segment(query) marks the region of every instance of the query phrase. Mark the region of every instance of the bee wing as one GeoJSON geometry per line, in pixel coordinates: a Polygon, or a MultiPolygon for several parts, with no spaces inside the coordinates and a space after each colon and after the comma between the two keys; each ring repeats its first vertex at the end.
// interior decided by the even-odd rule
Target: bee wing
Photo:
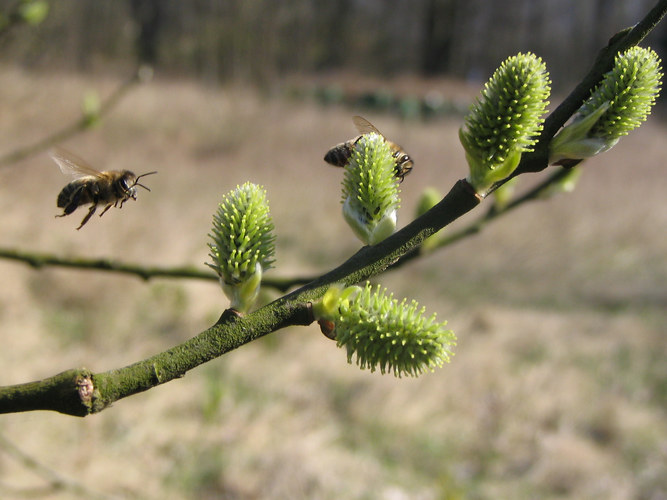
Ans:
{"type": "Polygon", "coordinates": [[[90,176],[97,177],[101,177],[101,172],[92,167],[84,160],[70,152],[60,147],[54,147],[50,152],[51,157],[59,167],[62,173],[68,175],[72,175],[76,177],[90,176]]]}
{"type": "Polygon", "coordinates": [[[376,127],[367,120],[361,116],[355,115],[353,118],[353,122],[360,134],[375,133],[382,135],[376,127]]]}

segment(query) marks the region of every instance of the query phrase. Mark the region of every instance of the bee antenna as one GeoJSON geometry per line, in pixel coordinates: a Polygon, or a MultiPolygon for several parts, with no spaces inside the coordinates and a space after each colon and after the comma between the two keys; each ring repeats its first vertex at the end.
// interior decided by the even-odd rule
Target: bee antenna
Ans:
{"type": "Polygon", "coordinates": [[[158,173],[157,171],[153,171],[151,172],[147,172],[149,173],[142,174],[136,177],[136,181],[137,180],[145,176],[146,176],[158,173]]]}
{"type": "Polygon", "coordinates": [[[138,182],[137,181],[142,177],[158,173],[157,171],[153,171],[151,172],[150,172],[137,176],[133,185],[139,186],[145,189],[150,192],[151,191],[149,188],[142,184],[138,182]]]}

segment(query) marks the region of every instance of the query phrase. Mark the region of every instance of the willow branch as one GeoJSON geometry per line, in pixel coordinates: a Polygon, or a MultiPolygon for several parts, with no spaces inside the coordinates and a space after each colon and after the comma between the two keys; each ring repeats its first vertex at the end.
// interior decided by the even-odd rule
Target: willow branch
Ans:
{"type": "MultiPolygon", "coordinates": [[[[168,350],[128,366],[97,374],[84,368],[70,370],[40,381],[0,388],[0,413],[28,411],[37,409],[58,411],[70,415],[83,416],[102,411],[114,402],[182,376],[191,369],[265,335],[288,326],[309,325],[313,320],[310,304],[335,283],[350,285],[361,282],[384,271],[404,255],[416,249],[427,238],[479,205],[481,201],[466,180],[459,180],[440,202],[423,215],[377,245],[363,248],[341,265],[313,281],[246,316],[240,316],[229,310],[225,311],[216,324],[187,341],[168,350]]],[[[568,109],[571,116],[579,106],[562,107],[565,103],[553,113],[558,113],[558,118],[548,117],[549,127],[542,135],[535,154],[523,159],[517,170],[524,172],[541,171],[547,167],[547,156],[538,152],[548,148],[548,143],[555,132],[568,118],[561,109],[568,109]]],[[[611,45],[616,51],[625,48],[617,43],[637,43],[667,12],[667,0],[662,0],[647,16],[652,22],[643,21],[631,30],[613,38],[611,45]]],[[[606,70],[599,57],[594,69],[587,78],[590,84],[585,93],[586,97],[606,70]]],[[[576,89],[566,102],[579,99],[576,89]]]]}
{"type": "Polygon", "coordinates": [[[50,134],[32,144],[0,156],[0,168],[5,167],[47,150],[53,146],[70,138],[90,128],[93,123],[101,119],[111,112],[134,85],[146,80],[147,76],[146,68],[139,68],[133,75],[124,82],[111,94],[102,102],[98,111],[94,116],[92,121],[90,116],[84,114],[77,120],[61,129],[50,134]]]}
{"type": "Polygon", "coordinates": [[[312,282],[245,317],[240,317],[228,309],[217,323],[190,340],[168,350],[123,368],[96,374],[84,368],[70,370],[40,381],[0,388],[0,413],[40,410],[51,410],[75,416],[83,416],[101,411],[116,401],[183,376],[187,371],[267,334],[287,326],[311,324],[313,320],[309,303],[322,295],[333,283],[355,284],[382,272],[402,255],[419,245],[423,240],[477,206],[480,200],[466,181],[458,181],[444,199],[428,212],[379,244],[372,247],[364,247],[343,264],[312,282]]]}
{"type": "Polygon", "coordinates": [[[524,154],[521,163],[511,176],[498,184],[500,185],[511,178],[526,172],[538,172],[543,170],[547,165],[549,155],[548,150],[550,141],[565,123],[579,108],[589,96],[605,74],[613,68],[615,55],[640,43],[655,27],[663,18],[667,12],[667,0],[659,0],[656,4],[642,20],[633,27],[619,32],[610,39],[608,45],[599,52],[590,71],[558,107],[546,118],[543,130],[533,152],[524,154]]]}
{"type": "MultiPolygon", "coordinates": [[[[126,263],[106,258],[60,257],[53,254],[6,248],[0,248],[0,258],[24,263],[35,269],[40,269],[44,267],[59,267],[83,270],[107,272],[134,276],[146,281],[157,278],[178,279],[192,279],[208,281],[218,281],[219,277],[215,273],[190,266],[163,267],[159,266],[145,266],[140,264],[126,263]]],[[[315,277],[296,277],[278,278],[265,278],[261,281],[263,287],[285,292],[294,287],[312,281],[315,277]]]]}
{"type": "Polygon", "coordinates": [[[144,266],[137,264],[125,263],[103,258],[94,259],[79,257],[63,258],[51,254],[25,251],[16,249],[0,248],[0,258],[22,262],[36,269],[50,266],[89,270],[103,271],[136,276],[144,280],[148,280],[152,278],[187,278],[217,281],[218,277],[214,273],[188,266],[174,267],[144,266]]]}
{"type": "MultiPolygon", "coordinates": [[[[575,113],[607,71],[611,69],[616,54],[640,42],[660,21],[667,11],[667,0],[661,0],[635,27],[624,30],[612,37],[608,45],[600,51],[590,71],[563,102],[547,118],[540,139],[533,152],[525,154],[521,163],[511,177],[527,172],[537,172],[547,167],[548,145],[551,139],[565,122],[575,113]]],[[[213,281],[219,279],[212,273],[187,266],[174,267],[144,266],[105,259],[65,258],[52,255],[5,248],[0,248],[0,258],[24,262],[34,268],[52,266],[111,272],[133,275],[145,280],[153,278],[181,278],[213,281]]],[[[534,200],[539,192],[562,177],[564,171],[549,178],[532,191],[510,203],[503,211],[498,212],[492,207],[485,216],[443,239],[436,248],[443,248],[466,237],[476,234],[489,222],[526,202],[534,200]]],[[[81,130],[87,126],[85,116],[77,123],[32,146],[0,158],[0,167],[19,160],[30,154],[46,149],[69,135],[68,130],[81,130]]],[[[287,278],[264,278],[261,285],[285,292],[295,286],[302,285],[313,280],[314,276],[287,278]]],[[[108,113],[130,86],[139,81],[138,72],[105,101],[99,114],[108,113]]],[[[420,249],[416,249],[403,257],[397,264],[402,264],[422,254],[420,249]]]]}

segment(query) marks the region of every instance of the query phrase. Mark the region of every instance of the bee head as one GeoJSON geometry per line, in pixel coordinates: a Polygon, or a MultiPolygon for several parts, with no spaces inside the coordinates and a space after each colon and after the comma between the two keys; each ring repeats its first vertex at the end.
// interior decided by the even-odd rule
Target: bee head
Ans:
{"type": "Polygon", "coordinates": [[[412,168],[413,164],[413,161],[408,154],[404,154],[403,155],[399,157],[398,163],[405,168],[412,168]]]}
{"type": "Polygon", "coordinates": [[[124,171],[122,176],[119,181],[121,187],[124,192],[131,198],[136,199],[136,186],[140,186],[150,192],[150,189],[144,185],[138,182],[140,178],[145,176],[150,175],[157,173],[157,171],[147,173],[136,176],[133,172],[129,171],[124,171]]]}

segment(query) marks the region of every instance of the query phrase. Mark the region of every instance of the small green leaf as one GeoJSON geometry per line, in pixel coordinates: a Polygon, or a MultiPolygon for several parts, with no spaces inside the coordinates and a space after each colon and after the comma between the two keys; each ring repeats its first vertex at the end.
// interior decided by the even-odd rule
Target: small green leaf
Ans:
{"type": "Polygon", "coordinates": [[[573,192],[584,170],[580,167],[571,167],[566,170],[566,174],[556,182],[551,183],[540,192],[538,196],[543,199],[549,198],[557,194],[564,193],[568,193],[573,192]]]}
{"type": "MultiPolygon", "coordinates": [[[[438,190],[432,187],[427,187],[422,193],[419,199],[416,209],[416,217],[419,217],[423,215],[443,199],[443,195],[438,190]]],[[[429,252],[438,246],[440,242],[442,233],[446,230],[443,230],[431,235],[422,242],[421,247],[421,252],[429,252]]]]}
{"type": "Polygon", "coordinates": [[[101,105],[98,93],[94,90],[90,90],[85,93],[82,103],[82,110],[85,122],[87,127],[93,127],[99,123],[101,105]]]}
{"type": "Polygon", "coordinates": [[[24,22],[30,25],[37,25],[43,22],[43,20],[47,17],[49,10],[49,5],[47,1],[35,0],[22,1],[19,11],[20,15],[24,22]]]}
{"type": "Polygon", "coordinates": [[[513,197],[517,182],[518,182],[518,177],[514,177],[497,188],[493,193],[494,201],[494,205],[497,210],[502,210],[507,207],[513,197]]]}
{"type": "Polygon", "coordinates": [[[428,187],[423,190],[418,201],[416,209],[416,217],[419,217],[423,215],[441,201],[443,197],[442,193],[433,187],[428,187]]]}

